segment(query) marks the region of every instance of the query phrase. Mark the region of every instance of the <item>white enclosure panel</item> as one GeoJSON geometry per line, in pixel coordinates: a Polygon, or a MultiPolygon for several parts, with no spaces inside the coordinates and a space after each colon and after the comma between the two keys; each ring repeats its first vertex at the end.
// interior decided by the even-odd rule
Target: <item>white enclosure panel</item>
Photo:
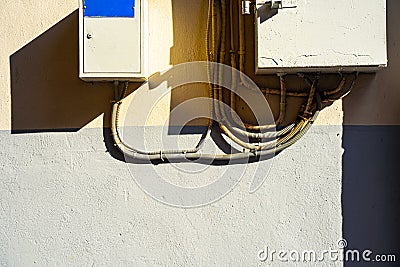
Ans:
{"type": "MultiPolygon", "coordinates": [[[[86,81],[145,81],[148,76],[148,60],[147,56],[148,48],[148,32],[147,25],[148,13],[147,0],[133,0],[134,8],[133,16],[125,17],[117,15],[113,17],[97,16],[85,16],[85,7],[82,0],[79,12],[79,38],[80,78],[86,81]]],[[[89,2],[94,5],[101,5],[95,1],[89,2]]],[[[104,11],[109,11],[109,8],[104,11]]]]}
{"type": "Polygon", "coordinates": [[[106,72],[116,73],[120,72],[124,73],[135,72],[139,73],[141,70],[141,48],[140,19],[128,18],[96,18],[86,17],[84,20],[84,72],[95,72],[99,73],[106,72]]]}
{"type": "MultiPolygon", "coordinates": [[[[287,8],[272,10],[265,6],[258,5],[257,20],[256,70],[258,74],[266,73],[312,71],[374,71],[387,65],[386,32],[386,0],[290,0],[297,6],[293,8],[287,8]]],[[[266,1],[258,1],[259,4],[266,1]]]]}

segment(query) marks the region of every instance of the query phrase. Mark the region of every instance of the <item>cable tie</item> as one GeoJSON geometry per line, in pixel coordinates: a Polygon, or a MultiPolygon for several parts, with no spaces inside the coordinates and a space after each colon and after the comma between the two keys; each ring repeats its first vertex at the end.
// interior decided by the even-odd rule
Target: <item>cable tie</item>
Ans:
{"type": "Polygon", "coordinates": [[[299,115],[297,116],[303,120],[307,120],[307,118],[299,114],[299,115]]]}

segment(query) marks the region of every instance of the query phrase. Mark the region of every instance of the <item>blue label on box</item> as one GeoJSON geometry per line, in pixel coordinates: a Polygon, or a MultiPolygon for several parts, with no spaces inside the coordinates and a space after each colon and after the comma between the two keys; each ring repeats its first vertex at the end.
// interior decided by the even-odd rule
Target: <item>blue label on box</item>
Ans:
{"type": "Polygon", "coordinates": [[[87,17],[135,17],[135,0],[84,0],[84,16],[87,17]]]}

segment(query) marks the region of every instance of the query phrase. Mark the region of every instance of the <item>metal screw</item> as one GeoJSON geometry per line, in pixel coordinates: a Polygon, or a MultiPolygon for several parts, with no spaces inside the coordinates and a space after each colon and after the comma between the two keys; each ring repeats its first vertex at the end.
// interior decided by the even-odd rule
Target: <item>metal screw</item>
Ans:
{"type": "Polygon", "coordinates": [[[91,39],[93,37],[92,34],[88,33],[87,35],[87,39],[91,39]]]}

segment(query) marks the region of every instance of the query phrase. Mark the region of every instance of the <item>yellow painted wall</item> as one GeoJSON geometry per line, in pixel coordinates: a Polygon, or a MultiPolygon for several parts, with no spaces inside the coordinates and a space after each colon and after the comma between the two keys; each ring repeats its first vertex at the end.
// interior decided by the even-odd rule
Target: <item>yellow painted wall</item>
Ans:
{"type": "MultiPolygon", "coordinates": [[[[0,130],[66,129],[64,128],[79,129],[83,127],[99,127],[108,126],[110,103],[112,96],[111,84],[93,84],[80,81],[78,77],[78,1],[44,1],[34,0],[18,1],[2,0],[0,12],[0,130]]],[[[207,1],[169,0],[150,0],[149,30],[150,50],[149,60],[151,73],[155,73],[173,65],[189,61],[206,59],[205,48],[207,1]]],[[[354,91],[345,101],[345,112],[349,114],[344,121],[349,124],[398,124],[400,120],[399,108],[396,107],[399,99],[400,78],[398,72],[400,58],[398,46],[400,38],[395,26],[400,24],[395,12],[400,9],[400,2],[392,0],[388,2],[389,40],[389,68],[372,77],[363,78],[354,91]]],[[[163,121],[172,107],[191,97],[206,94],[205,87],[193,86],[194,89],[179,89],[172,93],[170,100],[161,102],[159,118],[154,120],[155,125],[163,121]]],[[[319,124],[341,124],[343,120],[342,102],[338,102],[323,111],[318,121],[319,124]]],[[[252,75],[253,62],[251,57],[254,52],[251,48],[253,44],[251,17],[246,20],[248,53],[247,74],[252,75]]],[[[276,85],[274,78],[258,77],[259,84],[276,85]]],[[[278,104],[272,97],[271,104],[273,108],[278,104]]],[[[293,115],[299,103],[294,104],[293,115]]]]}

